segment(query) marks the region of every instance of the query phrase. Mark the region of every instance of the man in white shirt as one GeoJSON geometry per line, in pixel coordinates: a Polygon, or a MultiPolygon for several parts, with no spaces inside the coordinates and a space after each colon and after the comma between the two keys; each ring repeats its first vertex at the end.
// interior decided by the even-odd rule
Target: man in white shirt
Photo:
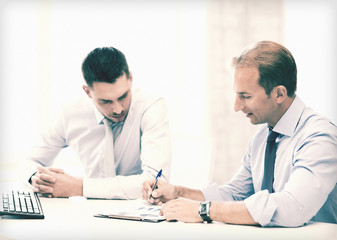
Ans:
{"type": "Polygon", "coordinates": [[[142,182],[150,178],[154,178],[161,169],[163,169],[163,179],[167,179],[169,175],[171,152],[171,145],[167,106],[162,98],[138,89],[132,90],[133,79],[124,54],[113,47],[95,48],[82,62],[82,71],[86,84],[83,89],[89,98],[86,97],[64,107],[54,123],[42,137],[40,142],[35,146],[22,167],[24,180],[30,182],[35,191],[51,197],[60,197],[81,196],[99,198],[135,199],[141,197],[142,182]],[[51,167],[55,158],[62,149],[69,146],[78,154],[84,169],[84,178],[75,177],[68,174],[63,170],[51,167]]]}
{"type": "Polygon", "coordinates": [[[310,221],[337,223],[337,127],[325,117],[318,114],[304,104],[296,94],[297,72],[295,61],[289,50],[279,44],[268,41],[262,41],[247,49],[240,55],[233,59],[234,76],[234,89],[236,93],[236,98],[234,107],[235,111],[242,111],[252,124],[263,124],[251,140],[241,166],[236,175],[227,183],[222,186],[211,184],[202,190],[190,189],[185,187],[172,185],[159,181],[156,190],[152,193],[153,179],[144,183],[143,195],[146,200],[152,192],[151,202],[157,204],[167,202],[161,210],[167,220],[175,219],[186,222],[218,221],[235,224],[258,224],[262,226],[276,226],[295,227],[303,225],[310,221]]]}

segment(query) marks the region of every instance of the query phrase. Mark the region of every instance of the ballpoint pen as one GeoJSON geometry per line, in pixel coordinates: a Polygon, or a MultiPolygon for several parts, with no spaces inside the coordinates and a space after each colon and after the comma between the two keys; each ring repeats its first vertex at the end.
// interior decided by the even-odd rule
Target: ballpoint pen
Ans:
{"type": "Polygon", "coordinates": [[[152,192],[156,189],[157,185],[158,179],[161,175],[162,173],[162,168],[158,173],[156,177],[156,180],[154,185],[152,189],[151,195],[150,195],[148,200],[150,200],[152,196],[152,192]]]}

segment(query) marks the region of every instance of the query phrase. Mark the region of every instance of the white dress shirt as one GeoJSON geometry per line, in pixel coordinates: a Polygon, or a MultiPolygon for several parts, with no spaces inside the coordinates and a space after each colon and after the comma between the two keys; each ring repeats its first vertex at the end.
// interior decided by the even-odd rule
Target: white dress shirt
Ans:
{"type": "Polygon", "coordinates": [[[261,191],[261,187],[264,170],[264,157],[268,132],[267,125],[262,126],[252,138],[240,169],[230,182],[220,187],[213,183],[201,191],[207,200],[216,201],[244,201],[253,219],[263,226],[287,226],[291,227],[300,226],[306,223],[310,220],[324,222],[337,223],[337,128],[328,119],[317,114],[311,109],[306,107],[297,96],[290,107],[272,130],[281,134],[276,140],[277,145],[273,187],[275,193],[270,193],[266,190],[261,191]]]}
{"type": "Polygon", "coordinates": [[[36,145],[23,166],[25,174],[23,178],[27,181],[36,170],[36,165],[52,166],[55,158],[62,149],[69,146],[77,153],[84,169],[83,192],[84,197],[133,199],[142,197],[141,191],[143,182],[156,176],[159,170],[163,169],[162,177],[167,180],[169,175],[171,156],[171,141],[167,105],[162,98],[137,89],[133,91],[129,112],[125,120],[121,125],[121,131],[115,132],[114,152],[116,172],[117,177],[106,177],[104,169],[105,137],[105,128],[103,122],[104,117],[96,108],[90,98],[86,97],[64,107],[53,125],[42,137],[40,143],[36,145]]]}

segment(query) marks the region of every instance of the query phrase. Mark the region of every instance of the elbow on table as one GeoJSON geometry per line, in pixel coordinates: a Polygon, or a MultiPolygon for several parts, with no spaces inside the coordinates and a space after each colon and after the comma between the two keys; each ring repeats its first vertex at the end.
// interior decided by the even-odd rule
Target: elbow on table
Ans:
{"type": "Polygon", "coordinates": [[[311,214],[302,210],[295,211],[288,209],[290,210],[283,210],[283,213],[279,212],[276,212],[275,215],[270,224],[270,226],[292,227],[299,227],[303,226],[309,222],[312,218],[311,214]]]}

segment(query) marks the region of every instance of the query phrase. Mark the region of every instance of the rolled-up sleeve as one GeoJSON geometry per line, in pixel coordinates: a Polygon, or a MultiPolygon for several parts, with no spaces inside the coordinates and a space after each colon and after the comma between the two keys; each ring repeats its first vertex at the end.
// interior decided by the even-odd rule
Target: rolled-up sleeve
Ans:
{"type": "Polygon", "coordinates": [[[254,220],[263,226],[280,226],[293,227],[302,226],[313,218],[322,207],[335,187],[337,180],[337,156],[336,137],[333,135],[329,135],[321,133],[314,133],[298,144],[294,153],[293,164],[289,178],[283,189],[280,192],[270,193],[266,190],[257,192],[250,197],[244,200],[247,208],[254,220]]]}

